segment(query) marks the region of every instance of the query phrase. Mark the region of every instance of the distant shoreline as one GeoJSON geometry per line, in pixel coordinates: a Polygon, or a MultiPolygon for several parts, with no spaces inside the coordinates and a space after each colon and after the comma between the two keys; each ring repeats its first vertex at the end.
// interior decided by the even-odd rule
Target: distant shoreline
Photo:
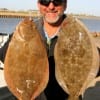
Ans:
{"type": "MultiPolygon", "coordinates": [[[[35,17],[39,17],[39,15],[40,15],[38,10],[34,10],[30,11],[31,10],[27,11],[16,11],[4,10],[0,10],[0,17],[24,17],[28,16],[35,17]]],[[[71,14],[74,16],[78,18],[85,19],[96,19],[100,20],[100,16],[84,15],[82,14],[71,14]]],[[[69,13],[68,15],[70,15],[69,13]]]]}
{"type": "Polygon", "coordinates": [[[85,16],[81,15],[76,16],[75,14],[75,17],[83,19],[95,19],[100,20],[100,16],[86,16],[84,15],[85,16]]]}

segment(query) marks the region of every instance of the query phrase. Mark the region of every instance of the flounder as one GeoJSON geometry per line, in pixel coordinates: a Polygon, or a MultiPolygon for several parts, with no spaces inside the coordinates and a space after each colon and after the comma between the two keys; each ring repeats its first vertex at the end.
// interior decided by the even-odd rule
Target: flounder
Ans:
{"type": "Polygon", "coordinates": [[[46,51],[42,38],[37,29],[33,21],[28,18],[27,18],[23,20],[16,26],[16,30],[15,30],[12,38],[10,42],[8,47],[6,56],[4,64],[4,71],[5,79],[8,85],[8,87],[11,91],[18,99],[23,100],[34,100],[45,88],[48,82],[49,71],[48,66],[48,60],[46,51]]]}
{"type": "Polygon", "coordinates": [[[64,21],[61,27],[61,31],[59,32],[58,37],[57,43],[56,43],[54,52],[55,64],[56,78],[58,82],[65,92],[69,94],[69,100],[79,100],[79,95],[82,95],[90,82],[94,79],[98,71],[99,67],[99,56],[98,51],[96,47],[93,39],[91,35],[88,30],[83,23],[76,18],[70,15],[64,20],[64,21]]]}

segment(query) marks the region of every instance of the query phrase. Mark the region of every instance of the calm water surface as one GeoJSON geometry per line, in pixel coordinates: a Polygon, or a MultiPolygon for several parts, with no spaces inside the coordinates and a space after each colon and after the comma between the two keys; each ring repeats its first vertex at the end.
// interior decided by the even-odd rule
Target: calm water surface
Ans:
{"type": "MultiPolygon", "coordinates": [[[[0,33],[6,33],[10,34],[14,31],[16,26],[22,19],[23,18],[0,18],[0,33]]],[[[80,19],[88,28],[90,31],[97,31],[98,32],[99,31],[100,33],[100,20],[90,19],[80,19]]]]}
{"type": "Polygon", "coordinates": [[[84,22],[83,23],[87,26],[90,31],[93,31],[100,32],[100,19],[82,19],[80,20],[84,22]]]}
{"type": "Polygon", "coordinates": [[[23,19],[21,18],[0,18],[0,33],[6,33],[10,34],[15,30],[15,26],[23,19]]]}

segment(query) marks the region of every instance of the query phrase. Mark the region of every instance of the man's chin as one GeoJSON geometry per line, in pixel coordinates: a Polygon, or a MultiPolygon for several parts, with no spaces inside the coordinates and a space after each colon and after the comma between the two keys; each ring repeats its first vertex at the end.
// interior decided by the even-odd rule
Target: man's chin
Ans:
{"type": "Polygon", "coordinates": [[[58,18],[45,18],[45,21],[51,24],[54,24],[58,22],[60,18],[61,17],[56,17],[58,18]]]}

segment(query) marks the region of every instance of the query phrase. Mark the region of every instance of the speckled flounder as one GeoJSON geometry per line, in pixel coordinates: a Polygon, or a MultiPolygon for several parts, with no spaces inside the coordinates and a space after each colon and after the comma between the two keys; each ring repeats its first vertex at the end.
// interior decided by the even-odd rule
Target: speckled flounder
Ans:
{"type": "Polygon", "coordinates": [[[78,100],[79,95],[83,94],[85,89],[87,88],[87,86],[92,79],[94,79],[98,71],[99,65],[99,58],[97,49],[93,41],[93,39],[89,33],[88,29],[84,26],[82,22],[81,22],[77,19],[71,16],[68,16],[64,21],[62,25],[61,30],[58,35],[58,39],[55,48],[54,53],[56,69],[56,78],[61,87],[63,88],[65,92],[69,94],[69,100],[78,100]]]}
{"type": "Polygon", "coordinates": [[[35,25],[32,20],[30,20],[27,18],[22,21],[17,26],[10,43],[9,44],[9,45],[6,56],[4,64],[4,69],[5,79],[8,85],[8,87],[17,98],[21,100],[34,100],[43,90],[45,88],[48,81],[48,74],[49,76],[48,67],[48,61],[46,51],[41,37],[37,30],[36,26],[35,25]]]}

